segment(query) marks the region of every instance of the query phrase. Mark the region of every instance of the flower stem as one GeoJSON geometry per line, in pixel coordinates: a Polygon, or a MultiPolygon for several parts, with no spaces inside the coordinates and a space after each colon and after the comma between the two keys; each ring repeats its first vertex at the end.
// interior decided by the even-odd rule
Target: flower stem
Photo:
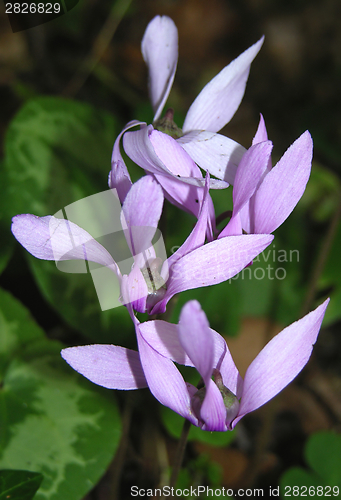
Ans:
{"type": "Polygon", "coordinates": [[[178,447],[171,475],[170,482],[170,487],[175,487],[182,464],[185,450],[186,448],[188,435],[190,430],[191,424],[190,420],[185,419],[178,445],[178,447]]]}

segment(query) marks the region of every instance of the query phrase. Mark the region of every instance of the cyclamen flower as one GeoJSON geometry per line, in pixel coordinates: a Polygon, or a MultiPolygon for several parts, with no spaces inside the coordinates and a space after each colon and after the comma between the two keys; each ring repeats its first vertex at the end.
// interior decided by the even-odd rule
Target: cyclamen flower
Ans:
{"type": "MultiPolygon", "coordinates": [[[[165,191],[165,196],[172,202],[198,217],[203,190],[197,186],[204,186],[202,175],[196,164],[220,179],[223,170],[225,183],[213,180],[210,188],[222,188],[233,182],[237,167],[245,150],[241,145],[226,137],[216,133],[228,123],[238,108],[244,94],[251,63],[260,49],[263,42],[263,38],[244,52],[227,66],[206,85],[189,108],[181,131],[172,121],[172,112],[168,111],[164,119],[160,120],[161,113],[169,95],[174,78],[178,59],[178,33],[174,22],[167,16],[156,16],[148,25],[141,44],[142,53],[149,70],[149,84],[150,96],[154,112],[154,126],[139,122],[130,122],[121,133],[115,144],[112,159],[113,172],[119,167],[125,178],[129,175],[119,150],[119,145],[122,134],[124,149],[129,157],[148,172],[156,176],[165,191]],[[193,161],[179,162],[178,158],[184,156],[183,150],[187,152],[193,161]],[[171,147],[173,151],[174,161],[167,161],[167,152],[171,147]],[[129,128],[141,124],[142,130],[131,132],[126,132],[129,128]],[[199,198],[199,206],[194,202],[199,198]],[[170,136],[163,133],[166,129],[170,136]]],[[[109,184],[111,188],[117,185],[109,184]]]]}
{"type": "Polygon", "coordinates": [[[263,405],[275,396],[294,379],[307,363],[317,338],[329,299],[315,310],[286,328],[272,339],[262,350],[247,369],[244,380],[241,377],[235,365],[224,338],[210,328],[206,317],[197,301],[190,301],[182,308],[179,324],[175,325],[161,320],[150,321],[140,324],[136,318],[132,315],[136,330],[139,352],[112,345],[91,345],[67,348],[62,351],[62,357],[77,371],[93,382],[107,388],[128,390],[148,387],[159,402],[175,411],[203,430],[212,431],[223,431],[232,430],[242,417],[263,405]],[[174,363],[195,367],[201,375],[204,386],[199,389],[185,381],[174,363]]]}
{"type": "MultiPolygon", "coordinates": [[[[176,294],[189,289],[216,284],[229,279],[239,272],[271,243],[273,237],[269,235],[255,235],[230,237],[204,244],[209,215],[208,198],[209,176],[207,178],[202,206],[198,221],[187,239],[177,251],[162,263],[156,256],[152,242],[162,210],[163,202],[163,192],[158,183],[150,176],[145,176],[132,185],[126,196],[122,207],[121,220],[125,236],[134,261],[131,271],[126,277],[129,290],[129,299],[136,311],[154,314],[165,311],[168,301],[176,294]]],[[[17,240],[35,257],[46,260],[88,260],[106,267],[115,273],[121,287],[123,277],[118,265],[108,251],[101,245],[86,231],[70,221],[49,216],[39,217],[29,214],[22,214],[13,218],[12,231],[17,240]]]]}
{"type": "Polygon", "coordinates": [[[313,142],[308,131],[304,132],[288,149],[275,166],[271,169],[271,158],[272,142],[267,140],[267,133],[262,115],[260,122],[252,147],[246,151],[238,167],[233,188],[233,213],[230,221],[217,238],[240,234],[244,231],[250,234],[270,234],[284,222],[293,210],[303,195],[310,175],[312,160],[313,142]]]}

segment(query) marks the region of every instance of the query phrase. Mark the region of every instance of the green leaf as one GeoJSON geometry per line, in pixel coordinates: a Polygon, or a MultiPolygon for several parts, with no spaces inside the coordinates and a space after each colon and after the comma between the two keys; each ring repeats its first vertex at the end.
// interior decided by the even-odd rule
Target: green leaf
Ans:
{"type": "Polygon", "coordinates": [[[35,341],[44,339],[44,332],[35,322],[28,311],[6,291],[0,289],[0,333],[0,383],[3,378],[5,371],[12,359],[22,351],[24,351],[29,344],[35,341]]]}
{"type": "Polygon", "coordinates": [[[33,213],[40,216],[52,214],[69,204],[99,191],[107,189],[107,178],[110,167],[111,153],[117,130],[116,123],[112,116],[85,104],[54,97],[40,97],[27,102],[12,121],[8,129],[5,140],[5,165],[7,169],[12,215],[20,213],[33,213]]]}
{"type": "Polygon", "coordinates": [[[43,479],[42,474],[33,472],[18,470],[0,470],[0,500],[31,500],[34,496],[40,485],[43,479]]]}
{"type": "MultiPolygon", "coordinates": [[[[0,274],[4,270],[12,254],[14,246],[14,240],[13,236],[10,231],[9,203],[9,199],[8,194],[6,189],[2,189],[0,200],[0,231],[1,235],[0,256],[0,274]]],[[[0,162],[0,186],[6,187],[7,183],[7,178],[3,162],[0,162]]]]}
{"type": "Polygon", "coordinates": [[[341,315],[341,288],[340,284],[341,280],[341,265],[340,256],[341,234],[341,223],[339,223],[327,261],[321,277],[319,281],[319,285],[320,289],[325,290],[327,289],[332,299],[329,306],[326,311],[325,322],[327,325],[340,319],[341,315]]]}
{"type": "Polygon", "coordinates": [[[324,431],[312,435],[307,444],[305,454],[307,462],[312,469],[322,477],[325,479],[326,484],[333,485],[341,485],[341,435],[338,435],[332,432],[324,431]]]}
{"type": "Polygon", "coordinates": [[[12,334],[15,340],[3,343],[3,351],[7,350],[8,361],[3,377],[0,395],[0,427],[2,431],[0,446],[0,469],[11,469],[32,470],[43,474],[44,480],[35,500],[79,500],[96,484],[109,465],[118,445],[121,427],[118,411],[113,392],[104,390],[90,383],[71,369],[60,357],[61,345],[57,342],[47,340],[41,334],[39,327],[34,328],[33,323],[24,307],[8,294],[6,303],[1,302],[2,320],[0,338],[10,339],[12,334]],[[24,319],[26,313],[26,327],[24,319]]]}
{"type": "Polygon", "coordinates": [[[280,482],[280,490],[283,497],[286,490],[290,487],[293,496],[293,487],[299,487],[302,494],[302,487],[311,487],[311,492],[315,491],[314,495],[310,494],[308,496],[324,496],[323,494],[317,494],[317,487],[323,487],[323,491],[325,496],[340,497],[341,483],[341,436],[329,431],[322,431],[311,436],[306,445],[305,452],[305,456],[307,464],[312,469],[308,470],[298,467],[291,468],[282,475],[280,482]]]}
{"type": "MultiPolygon", "coordinates": [[[[31,213],[41,216],[55,213],[68,205],[93,194],[108,189],[107,179],[111,164],[111,154],[117,131],[116,122],[112,116],[85,104],[54,97],[40,97],[27,102],[12,121],[7,132],[5,145],[6,157],[5,163],[11,216],[21,213],[31,213]]],[[[131,326],[129,315],[124,307],[102,312],[90,275],[64,273],[57,269],[55,263],[40,261],[33,258],[26,252],[35,279],[44,297],[63,317],[73,327],[99,342],[123,343],[123,338],[131,326]]]]}

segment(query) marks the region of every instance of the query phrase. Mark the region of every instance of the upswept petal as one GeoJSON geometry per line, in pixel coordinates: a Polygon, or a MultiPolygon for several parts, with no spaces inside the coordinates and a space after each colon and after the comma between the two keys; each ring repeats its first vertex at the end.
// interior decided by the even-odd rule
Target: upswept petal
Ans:
{"type": "Polygon", "coordinates": [[[143,313],[146,311],[146,303],[148,295],[148,288],[146,282],[138,265],[134,264],[132,269],[128,276],[123,276],[125,279],[125,293],[123,292],[123,288],[121,285],[121,301],[123,305],[131,304],[131,306],[135,311],[143,313]]]}
{"type": "Polygon", "coordinates": [[[125,198],[132,184],[129,173],[126,166],[120,151],[120,142],[123,134],[129,129],[136,126],[141,125],[147,125],[143,122],[141,122],[134,120],[127,124],[121,132],[116,139],[114,144],[111,162],[112,167],[109,174],[108,183],[111,189],[115,188],[117,192],[121,204],[123,204],[125,198]]]}
{"type": "Polygon", "coordinates": [[[186,132],[193,130],[207,130],[213,132],[217,132],[223,128],[231,119],[239,106],[244,94],[251,63],[259,51],[263,43],[264,37],[249,48],[227,66],[206,85],[192,104],[186,116],[183,126],[183,131],[186,132]]]}
{"type": "Polygon", "coordinates": [[[233,213],[236,214],[241,210],[255,192],[261,180],[263,175],[266,170],[273,146],[271,140],[253,145],[247,150],[242,159],[237,170],[233,190],[233,213]]]}
{"type": "Polygon", "coordinates": [[[63,219],[58,219],[52,216],[37,217],[31,214],[21,214],[12,218],[12,232],[16,238],[26,250],[39,259],[60,261],[61,260],[86,260],[98,263],[104,266],[111,267],[119,276],[119,272],[116,264],[107,250],[101,245],[86,231],[70,221],[63,219]]]}
{"type": "Polygon", "coordinates": [[[140,325],[137,325],[136,330],[140,359],[149,388],[156,399],[162,404],[170,408],[184,417],[188,419],[195,425],[198,423],[196,417],[192,414],[191,407],[191,399],[185,382],[181,374],[172,361],[162,356],[151,347],[144,339],[140,331],[140,325]]]}
{"type": "MultiPolygon", "coordinates": [[[[194,186],[203,187],[205,182],[200,171],[200,177],[187,177],[181,172],[190,172],[193,166],[193,162],[188,155],[184,156],[179,152],[179,158],[181,162],[177,167],[176,174],[171,171],[173,164],[169,154],[166,150],[163,155],[167,161],[166,165],[156,154],[149,136],[154,132],[158,132],[158,142],[159,148],[168,147],[169,143],[167,137],[171,139],[173,149],[171,154],[175,154],[175,150],[180,151],[181,147],[176,141],[165,134],[155,130],[152,125],[150,125],[133,132],[126,132],[123,137],[123,144],[126,154],[138,165],[150,173],[163,175],[194,186]],[[168,166],[168,161],[170,161],[170,169],[168,166]]],[[[228,187],[228,184],[222,180],[212,179],[210,188],[217,189],[228,187]]]]}
{"type": "Polygon", "coordinates": [[[255,212],[254,216],[256,233],[271,233],[281,225],[291,213],[303,194],[310,175],[312,158],[312,150],[313,146],[312,139],[308,131],[306,131],[292,144],[279,161],[265,177],[257,191],[255,198],[255,212]]]}
{"type": "MultiPolygon", "coordinates": [[[[178,330],[178,326],[162,320],[153,320],[140,324],[140,330],[141,334],[145,340],[153,349],[166,358],[183,365],[190,366],[194,366],[181,344],[179,339],[178,330]]],[[[213,330],[210,329],[214,344],[214,359],[213,366],[221,372],[225,384],[230,390],[236,394],[241,378],[236,367],[223,337],[213,330]]]]}
{"type": "MultiPolygon", "coordinates": [[[[251,234],[255,232],[254,227],[254,211],[255,199],[257,191],[250,199],[242,208],[240,211],[240,218],[242,227],[246,233],[251,234]]],[[[260,113],[260,119],[258,127],[255,135],[252,142],[252,146],[261,142],[268,141],[268,137],[266,128],[263,116],[260,113]]],[[[271,154],[268,159],[268,164],[262,175],[261,182],[264,178],[272,168],[271,154]]]]}
{"type": "Polygon", "coordinates": [[[203,422],[202,429],[208,431],[218,431],[222,432],[227,430],[226,419],[226,408],[221,394],[217,386],[212,380],[208,380],[206,384],[206,392],[205,397],[200,410],[200,417],[203,422]]]}
{"type": "Polygon", "coordinates": [[[144,375],[138,352],[118,346],[110,345],[85,345],[63,349],[61,352],[62,357],[71,367],[94,383],[109,389],[114,389],[129,390],[143,388],[148,386],[147,382],[144,375]]]}
{"type": "Polygon", "coordinates": [[[167,291],[163,299],[155,305],[150,314],[161,313],[165,311],[167,302],[177,293],[182,291],[216,284],[227,280],[231,278],[239,272],[270,244],[273,239],[273,235],[243,235],[239,236],[233,236],[217,240],[200,247],[181,258],[172,266],[167,284],[167,291]]]}
{"type": "Polygon", "coordinates": [[[234,421],[232,425],[234,427],[239,420],[247,413],[253,411],[263,405],[277,394],[293,380],[309,360],[312,350],[317,338],[329,299],[327,299],[324,303],[301,319],[290,325],[277,335],[267,344],[250,365],[246,372],[240,408],[238,417],[234,421]]]}
{"type": "Polygon", "coordinates": [[[144,34],[141,45],[142,55],[148,67],[149,73],[149,87],[150,97],[155,115],[153,121],[159,118],[169,94],[174,78],[176,70],[178,57],[178,34],[177,29],[172,19],[166,16],[156,16],[148,25],[144,34]]]}
{"type": "Polygon", "coordinates": [[[241,235],[243,234],[243,230],[241,218],[239,213],[235,214],[237,215],[233,214],[230,220],[223,230],[222,230],[218,236],[218,239],[231,236],[236,236],[241,235]]]}
{"type": "Polygon", "coordinates": [[[184,350],[191,360],[193,364],[202,377],[206,386],[212,375],[212,371],[214,367],[214,338],[212,335],[206,315],[202,310],[199,302],[192,300],[183,306],[180,316],[178,328],[178,333],[180,342],[184,350]]]}
{"type": "Polygon", "coordinates": [[[234,180],[237,168],[246,150],[244,147],[226,136],[207,131],[194,130],[177,139],[177,141],[196,163],[203,169],[216,177],[225,181],[230,184],[234,184],[234,180]]]}
{"type": "Polygon", "coordinates": [[[262,114],[260,114],[260,119],[258,127],[255,135],[252,142],[252,145],[254,145],[258,143],[263,142],[268,140],[268,136],[267,131],[265,124],[264,118],[262,114]]]}
{"type": "MultiPolygon", "coordinates": [[[[206,183],[204,191],[204,195],[199,216],[195,226],[185,241],[177,251],[168,258],[166,263],[164,264],[164,268],[167,273],[169,269],[175,262],[188,253],[201,246],[205,244],[205,237],[207,229],[209,222],[209,203],[212,201],[209,195],[209,188],[210,178],[208,173],[206,179],[206,183]]],[[[166,277],[163,269],[161,275],[166,277]]]]}
{"type": "Polygon", "coordinates": [[[157,352],[164,357],[182,365],[189,366],[194,366],[192,362],[184,350],[180,342],[178,334],[178,325],[172,324],[162,320],[151,320],[140,324],[140,330],[141,334],[147,343],[157,352]]]}
{"type": "Polygon", "coordinates": [[[201,172],[197,165],[181,146],[180,148],[178,141],[173,138],[169,135],[154,129],[150,132],[149,137],[154,150],[157,156],[172,174],[183,177],[196,177],[200,179],[203,177],[201,172]]]}
{"type": "Polygon", "coordinates": [[[227,430],[226,421],[226,408],[221,394],[218,388],[211,378],[213,370],[215,367],[216,349],[219,345],[219,341],[216,334],[210,328],[206,315],[202,310],[199,302],[192,300],[184,305],[181,312],[178,329],[180,342],[185,351],[204,380],[206,390],[205,397],[200,409],[200,418],[204,423],[202,429],[210,431],[223,431],[227,430]]]}
{"type": "Polygon", "coordinates": [[[131,251],[134,256],[148,249],[151,245],[154,234],[161,216],[164,198],[162,189],[152,176],[148,175],[143,177],[133,184],[126,197],[122,207],[121,216],[121,220],[122,226],[125,231],[127,242],[131,251]]]}
{"type": "Polygon", "coordinates": [[[242,218],[238,215],[245,207],[249,209],[249,203],[257,188],[261,182],[267,169],[268,164],[272,149],[272,141],[266,141],[251,146],[245,153],[238,167],[235,178],[233,189],[233,215],[231,219],[219,235],[218,238],[234,235],[242,234],[242,220],[244,223],[248,213],[243,212],[242,218]]]}
{"type": "Polygon", "coordinates": [[[157,180],[163,188],[167,199],[181,208],[185,209],[197,217],[201,206],[204,192],[203,187],[199,187],[183,183],[178,177],[189,177],[202,179],[202,174],[199,168],[192,159],[180,145],[170,136],[154,129],[150,134],[149,138],[156,154],[161,161],[173,175],[173,177],[161,175],[156,175],[157,180]]]}

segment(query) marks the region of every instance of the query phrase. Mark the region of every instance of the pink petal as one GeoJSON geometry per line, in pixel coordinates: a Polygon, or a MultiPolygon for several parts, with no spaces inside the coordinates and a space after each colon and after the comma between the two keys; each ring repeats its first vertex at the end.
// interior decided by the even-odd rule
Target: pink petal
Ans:
{"type": "Polygon", "coordinates": [[[189,419],[192,423],[196,424],[197,420],[192,414],[190,396],[185,382],[181,374],[172,361],[162,356],[153,349],[144,339],[139,330],[139,325],[136,329],[139,353],[141,361],[147,382],[150,389],[155,398],[162,404],[170,408],[184,417],[189,419]]]}
{"type": "Polygon", "coordinates": [[[181,312],[178,329],[179,340],[184,350],[204,380],[206,385],[211,378],[214,365],[214,338],[211,333],[206,315],[202,310],[200,304],[196,300],[192,300],[184,305],[181,312]]]}
{"type": "Polygon", "coordinates": [[[140,332],[146,342],[156,351],[161,355],[176,362],[176,363],[188,366],[193,366],[193,364],[184,350],[180,342],[178,334],[178,325],[172,324],[162,320],[155,320],[153,321],[147,321],[141,324],[140,325],[140,332]]]}
{"type": "Polygon", "coordinates": [[[218,239],[230,236],[234,236],[241,235],[243,234],[243,230],[241,220],[240,214],[238,213],[235,215],[233,215],[228,223],[218,236],[218,239]]]}
{"type": "Polygon", "coordinates": [[[121,289],[122,296],[121,300],[122,304],[126,305],[127,301],[132,304],[133,309],[139,312],[144,313],[146,310],[146,302],[148,295],[148,288],[145,280],[139,267],[135,263],[132,269],[127,278],[125,278],[125,293],[123,293],[121,289]]]}
{"type": "MultiPolygon", "coordinates": [[[[178,250],[167,259],[167,274],[169,268],[174,265],[175,262],[188,253],[201,246],[205,244],[205,237],[207,229],[209,222],[209,206],[212,201],[209,195],[209,183],[210,181],[209,174],[207,174],[204,195],[198,220],[193,229],[188,237],[178,250]]],[[[162,273],[163,277],[165,275],[162,273]]]]}
{"type": "Polygon", "coordinates": [[[271,141],[266,141],[254,145],[249,148],[244,155],[238,167],[234,181],[233,192],[233,216],[230,221],[220,234],[219,238],[232,235],[242,234],[242,220],[245,225],[248,214],[244,211],[241,218],[237,216],[244,208],[249,209],[249,203],[257,188],[260,184],[267,170],[268,165],[272,149],[272,145],[271,141]]]}
{"type": "Polygon", "coordinates": [[[310,175],[312,156],[312,150],[313,146],[311,136],[307,130],[293,143],[276,165],[265,177],[258,190],[255,197],[255,233],[271,233],[281,225],[291,213],[303,194],[310,175]]]}
{"type": "Polygon", "coordinates": [[[134,256],[146,250],[150,247],[162,212],[164,196],[160,186],[152,176],[148,175],[143,177],[133,184],[126,197],[122,209],[122,217],[121,215],[122,226],[125,231],[126,238],[131,251],[134,256]]]}
{"type": "Polygon", "coordinates": [[[217,132],[225,126],[230,120],[238,108],[243,97],[249,73],[251,63],[261,48],[264,38],[263,36],[260,40],[249,48],[227,66],[207,84],[197,97],[191,106],[186,116],[182,131],[187,132],[193,130],[205,130],[213,132],[217,132]]]}
{"type": "Polygon", "coordinates": [[[264,173],[266,170],[273,146],[271,141],[266,141],[252,146],[247,150],[242,159],[237,170],[233,190],[233,213],[237,214],[249,200],[256,190],[264,173]]]}
{"type": "Polygon", "coordinates": [[[263,142],[268,140],[268,136],[266,128],[264,119],[262,114],[260,114],[260,119],[258,127],[255,135],[252,142],[252,145],[254,145],[258,143],[263,142]]]}
{"type": "Polygon", "coordinates": [[[111,389],[117,389],[128,390],[148,387],[139,357],[138,352],[118,346],[110,345],[87,345],[63,349],[61,352],[63,359],[74,369],[96,384],[111,389]]]}
{"type": "Polygon", "coordinates": [[[126,166],[120,151],[120,142],[123,135],[127,130],[138,125],[146,125],[145,123],[134,120],[128,123],[123,129],[116,139],[114,144],[111,162],[112,167],[109,175],[108,184],[111,189],[116,189],[120,200],[121,204],[123,204],[125,198],[132,184],[129,173],[126,166]]]}
{"type": "Polygon", "coordinates": [[[217,386],[212,380],[208,380],[206,386],[206,392],[204,400],[200,410],[200,417],[204,424],[202,427],[203,430],[210,431],[227,431],[226,418],[227,413],[222,396],[217,386]]]}
{"type": "MultiPolygon", "coordinates": [[[[169,136],[153,129],[152,124],[137,131],[124,133],[123,144],[126,153],[135,163],[150,173],[164,175],[187,184],[199,187],[203,187],[205,182],[200,171],[199,177],[187,176],[188,173],[192,172],[195,167],[190,157],[185,153],[180,151],[181,147],[176,141],[169,136]],[[153,139],[166,163],[165,164],[157,155],[150,139],[150,135],[155,132],[153,139]],[[176,165],[171,157],[174,154],[178,155],[180,163],[176,165]],[[175,169],[174,173],[171,169],[175,169]]],[[[228,186],[226,182],[220,180],[212,179],[210,188],[220,189],[228,186]]]]}
{"type": "Polygon", "coordinates": [[[177,29],[172,19],[166,16],[156,16],[148,25],[144,34],[141,45],[142,55],[148,67],[149,73],[149,85],[150,97],[155,115],[153,121],[157,120],[160,116],[172,86],[176,70],[178,55],[178,34],[177,29]]]}
{"type": "Polygon", "coordinates": [[[231,139],[222,135],[206,131],[201,131],[195,130],[188,133],[176,140],[190,156],[203,170],[207,171],[212,175],[229,183],[234,185],[234,180],[237,168],[245,152],[245,148],[231,139]]]}
{"type": "Polygon", "coordinates": [[[293,380],[306,364],[310,357],[312,350],[317,338],[329,299],[328,299],[316,309],[298,321],[290,325],[272,339],[262,350],[248,368],[245,377],[240,409],[239,414],[233,423],[233,427],[245,414],[255,410],[264,404],[276,395],[293,380]]]}
{"type": "Polygon", "coordinates": [[[242,235],[223,238],[209,243],[187,254],[175,263],[170,270],[170,276],[167,282],[167,291],[163,300],[156,304],[151,313],[154,314],[164,312],[168,301],[177,293],[182,291],[200,287],[212,285],[228,280],[239,272],[270,244],[273,238],[273,235],[242,235]]]}
{"type": "Polygon", "coordinates": [[[60,261],[61,260],[86,260],[98,263],[104,266],[111,266],[117,272],[117,267],[111,256],[104,247],[97,242],[89,233],[75,224],[65,219],[58,219],[52,216],[38,217],[31,214],[16,215],[12,220],[12,231],[17,240],[23,245],[26,250],[39,259],[60,261]]]}

